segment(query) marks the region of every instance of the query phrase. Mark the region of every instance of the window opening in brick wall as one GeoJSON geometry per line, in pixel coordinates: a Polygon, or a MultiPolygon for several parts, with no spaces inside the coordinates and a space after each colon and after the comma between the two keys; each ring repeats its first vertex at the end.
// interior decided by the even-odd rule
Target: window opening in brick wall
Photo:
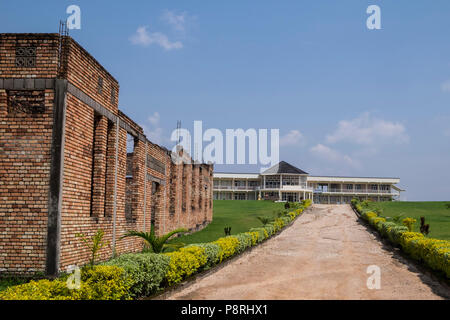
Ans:
{"type": "Polygon", "coordinates": [[[182,211],[185,212],[186,212],[186,208],[187,192],[188,189],[186,181],[187,176],[186,175],[186,164],[183,164],[182,167],[182,183],[181,181],[182,187],[182,211]]]}
{"type": "Polygon", "coordinates": [[[136,138],[129,134],[127,134],[126,151],[127,149],[126,160],[126,176],[125,205],[125,218],[129,221],[134,220],[134,209],[137,197],[136,191],[137,187],[135,184],[137,183],[135,173],[135,163],[134,158],[136,142],[136,138]]]}
{"type": "Polygon", "coordinates": [[[103,78],[99,77],[98,78],[97,93],[100,94],[104,93],[103,92],[103,78]]]}
{"type": "Polygon", "coordinates": [[[45,111],[45,91],[41,90],[7,90],[7,98],[8,114],[14,115],[21,114],[33,114],[31,115],[43,114],[45,111]]]}
{"type": "Polygon", "coordinates": [[[99,134],[98,130],[100,130],[99,125],[102,118],[102,116],[98,114],[94,114],[94,119],[92,144],[91,150],[92,148],[91,157],[92,155],[91,166],[91,190],[90,213],[91,218],[94,214],[95,198],[95,189],[96,177],[95,179],[96,171],[96,163],[95,159],[96,155],[96,150],[98,147],[99,141],[99,134]]]}
{"type": "Polygon", "coordinates": [[[112,121],[108,121],[107,135],[106,158],[105,190],[104,213],[104,216],[112,216],[112,205],[113,205],[112,201],[114,184],[115,152],[115,126],[112,121]]]}
{"type": "Polygon", "coordinates": [[[151,203],[152,203],[151,210],[151,223],[155,223],[156,216],[158,211],[159,198],[160,190],[160,185],[158,182],[152,181],[152,189],[151,196],[152,196],[151,203]]]}
{"type": "Polygon", "coordinates": [[[115,105],[116,103],[116,96],[114,87],[112,88],[111,89],[111,104],[115,105]]]}
{"type": "Polygon", "coordinates": [[[15,54],[15,66],[19,68],[34,68],[36,65],[36,47],[16,47],[15,54]]]}

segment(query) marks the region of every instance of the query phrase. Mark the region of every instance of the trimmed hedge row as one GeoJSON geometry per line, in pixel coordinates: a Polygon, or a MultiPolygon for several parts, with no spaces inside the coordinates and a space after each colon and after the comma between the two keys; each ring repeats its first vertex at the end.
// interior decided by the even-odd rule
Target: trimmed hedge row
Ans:
{"type": "Polygon", "coordinates": [[[433,269],[444,273],[450,279],[450,241],[430,238],[425,237],[422,233],[410,232],[407,226],[401,226],[393,222],[387,222],[385,218],[377,216],[378,214],[363,207],[359,200],[353,199],[351,203],[356,210],[361,214],[362,218],[369,222],[382,236],[388,239],[393,244],[398,245],[409,255],[413,258],[424,263],[433,269]]]}
{"type": "Polygon", "coordinates": [[[52,281],[46,280],[32,281],[26,284],[10,287],[0,293],[0,300],[124,300],[148,296],[163,288],[179,283],[195,273],[209,269],[227,259],[246,250],[250,247],[254,246],[269,238],[277,233],[292,221],[311,205],[311,200],[305,200],[300,207],[260,228],[253,228],[246,232],[220,238],[210,243],[191,244],[176,251],[162,254],[148,253],[125,254],[96,266],[92,268],[84,267],[81,272],[81,288],[77,290],[70,290],[66,283],[68,275],[52,281]]]}

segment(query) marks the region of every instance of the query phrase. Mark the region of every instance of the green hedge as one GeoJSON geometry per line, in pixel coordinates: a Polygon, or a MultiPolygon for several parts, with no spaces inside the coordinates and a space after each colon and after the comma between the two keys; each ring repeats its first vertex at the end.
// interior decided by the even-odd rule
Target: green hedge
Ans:
{"type": "Polygon", "coordinates": [[[130,289],[132,285],[132,281],[126,275],[124,269],[114,266],[95,266],[91,268],[86,267],[81,270],[81,288],[70,290],[66,284],[67,276],[51,281],[46,279],[37,281],[32,281],[28,283],[16,286],[10,287],[0,293],[0,300],[122,300],[131,298],[131,294],[130,289]]]}
{"type": "Polygon", "coordinates": [[[47,280],[32,281],[22,285],[12,286],[0,293],[0,300],[120,300],[136,298],[150,295],[167,286],[177,284],[195,273],[212,267],[221,262],[254,246],[277,233],[292,221],[311,205],[311,201],[307,200],[295,205],[291,212],[260,228],[252,228],[247,232],[220,238],[213,242],[207,243],[192,244],[173,252],[161,254],[149,253],[126,254],[91,268],[86,267],[81,270],[81,288],[69,290],[66,281],[69,276],[67,275],[53,281],[47,280]]]}
{"type": "Polygon", "coordinates": [[[116,266],[124,269],[127,276],[131,279],[132,283],[130,290],[131,294],[136,297],[143,296],[147,296],[157,291],[168,270],[169,266],[170,258],[165,255],[152,253],[141,253],[137,254],[125,254],[102,264],[107,265],[116,266]]]}
{"type": "Polygon", "coordinates": [[[450,241],[430,238],[425,237],[422,233],[410,232],[406,226],[400,225],[393,222],[386,222],[386,219],[378,216],[377,213],[371,211],[362,203],[356,199],[351,200],[352,206],[361,214],[362,218],[369,222],[383,237],[388,239],[392,243],[401,247],[403,251],[410,255],[412,258],[424,263],[433,269],[444,273],[450,279],[450,241]]]}

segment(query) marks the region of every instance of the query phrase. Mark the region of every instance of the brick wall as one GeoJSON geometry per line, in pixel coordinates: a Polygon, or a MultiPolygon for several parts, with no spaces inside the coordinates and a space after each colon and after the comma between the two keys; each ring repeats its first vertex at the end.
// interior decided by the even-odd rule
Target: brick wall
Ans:
{"type": "Polygon", "coordinates": [[[170,151],[146,139],[142,128],[118,109],[119,84],[91,55],[71,38],[61,38],[56,34],[0,34],[0,273],[31,273],[45,270],[48,248],[52,245],[48,240],[47,220],[56,219],[60,226],[58,241],[59,255],[54,262],[61,271],[70,265],[82,265],[88,261],[90,254],[76,235],[81,233],[89,237],[102,228],[108,245],[100,253],[101,261],[110,258],[115,250],[117,254],[142,250],[142,241],[136,238],[119,238],[129,230],[149,231],[153,220],[158,235],[180,227],[195,230],[201,228],[212,220],[212,206],[208,203],[212,190],[212,166],[203,164],[173,164],[170,151]],[[65,94],[65,121],[62,132],[64,147],[61,156],[63,161],[61,189],[61,205],[57,208],[60,218],[50,215],[49,194],[55,193],[49,186],[50,173],[54,165],[51,151],[55,144],[52,131],[56,99],[52,83],[57,77],[67,80],[68,88],[65,94]],[[127,154],[127,138],[131,134],[135,148],[127,154]],[[17,51],[17,47],[34,49],[17,51]],[[23,79],[36,79],[30,83],[23,79]]]}

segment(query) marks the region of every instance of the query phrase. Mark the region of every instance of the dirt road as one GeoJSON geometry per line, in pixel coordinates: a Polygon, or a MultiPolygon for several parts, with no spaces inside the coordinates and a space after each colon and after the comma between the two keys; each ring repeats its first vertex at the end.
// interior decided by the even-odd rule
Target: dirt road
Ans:
{"type": "Polygon", "coordinates": [[[450,294],[448,289],[418,270],[406,260],[389,250],[383,248],[383,243],[363,225],[359,223],[357,218],[348,205],[314,205],[311,209],[298,218],[293,225],[276,237],[268,241],[217,271],[165,297],[169,299],[327,299],[437,299],[448,298],[450,294]],[[368,273],[366,268],[371,265],[379,266],[381,273],[381,288],[369,290],[367,286],[368,273]]]}

